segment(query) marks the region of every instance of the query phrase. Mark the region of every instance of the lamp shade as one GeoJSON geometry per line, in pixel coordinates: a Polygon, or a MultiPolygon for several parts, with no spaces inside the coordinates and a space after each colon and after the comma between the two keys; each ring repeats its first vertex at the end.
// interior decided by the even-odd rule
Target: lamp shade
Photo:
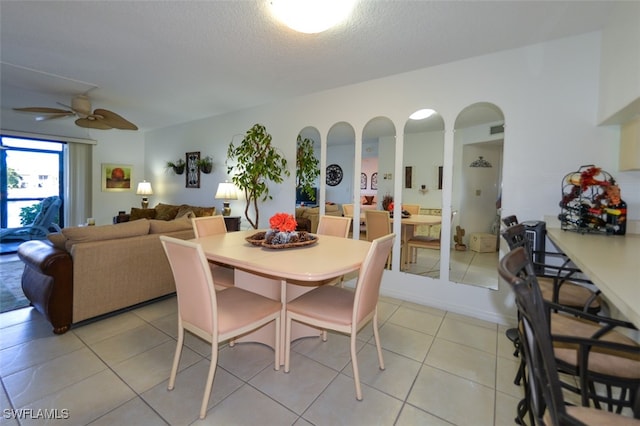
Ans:
{"type": "Polygon", "coordinates": [[[139,195],[153,195],[153,191],[150,182],[143,181],[138,183],[136,194],[139,195]]]}
{"type": "Polygon", "coordinates": [[[230,182],[224,182],[219,184],[217,191],[215,195],[215,199],[232,200],[237,200],[237,190],[234,184],[230,182]]]}

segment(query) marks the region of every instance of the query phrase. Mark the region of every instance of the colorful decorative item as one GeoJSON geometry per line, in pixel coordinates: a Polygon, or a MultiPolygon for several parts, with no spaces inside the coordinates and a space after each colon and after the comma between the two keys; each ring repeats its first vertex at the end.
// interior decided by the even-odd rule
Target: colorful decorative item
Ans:
{"type": "Polygon", "coordinates": [[[131,183],[131,178],[133,169],[131,165],[115,164],[102,164],[102,169],[101,188],[103,192],[123,192],[132,190],[131,183]]]}
{"type": "Polygon", "coordinates": [[[609,234],[622,235],[626,234],[626,226],[627,206],[620,196],[620,189],[615,180],[610,174],[600,168],[593,165],[580,166],[578,171],[565,175],[562,182],[562,198],[560,203],[561,211],[558,217],[561,223],[561,228],[582,233],[597,232],[609,234]]]}
{"type": "Polygon", "coordinates": [[[261,246],[269,248],[284,248],[304,246],[317,242],[317,237],[304,231],[296,231],[297,225],[297,221],[293,215],[285,213],[277,213],[269,219],[270,229],[265,232],[264,239],[261,246]]]}

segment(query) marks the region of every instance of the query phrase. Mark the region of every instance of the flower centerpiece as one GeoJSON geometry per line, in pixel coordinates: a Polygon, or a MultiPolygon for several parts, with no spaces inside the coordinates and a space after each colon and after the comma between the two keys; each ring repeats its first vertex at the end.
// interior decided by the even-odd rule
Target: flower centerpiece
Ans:
{"type": "Polygon", "coordinates": [[[264,245],[268,246],[289,247],[309,244],[318,239],[316,237],[304,231],[296,231],[297,225],[297,221],[293,215],[286,213],[277,213],[269,219],[270,229],[266,230],[264,245]]]}

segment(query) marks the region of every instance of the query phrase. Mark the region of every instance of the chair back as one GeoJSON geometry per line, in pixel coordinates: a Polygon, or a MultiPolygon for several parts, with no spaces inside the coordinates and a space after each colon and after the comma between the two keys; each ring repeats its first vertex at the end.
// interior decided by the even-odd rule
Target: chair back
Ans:
{"type": "Polygon", "coordinates": [[[346,217],[353,217],[354,211],[354,204],[343,204],[342,207],[343,215],[346,217]]]}
{"type": "Polygon", "coordinates": [[[161,234],[160,238],[174,277],[177,295],[179,319],[185,328],[197,335],[217,341],[218,332],[217,328],[216,297],[210,268],[201,246],[195,243],[167,236],[161,234]]]}
{"type": "Polygon", "coordinates": [[[509,246],[510,250],[520,247],[523,247],[529,254],[531,247],[526,232],[526,227],[522,224],[516,223],[503,229],[501,234],[509,246]]]}
{"type": "Polygon", "coordinates": [[[367,241],[373,241],[376,239],[391,233],[391,224],[389,212],[382,210],[365,210],[366,230],[366,235],[367,241]]]}
{"type": "Polygon", "coordinates": [[[402,204],[402,209],[408,212],[412,215],[419,215],[420,213],[420,205],[418,204],[402,204]]]}
{"type": "Polygon", "coordinates": [[[510,227],[519,223],[516,215],[509,215],[511,216],[507,216],[502,219],[503,224],[507,227],[510,227]]]}
{"type": "Polygon", "coordinates": [[[361,267],[356,285],[354,302],[353,319],[352,323],[355,326],[370,314],[375,311],[377,305],[382,276],[395,238],[395,234],[391,233],[374,240],[361,267]]]}
{"type": "Polygon", "coordinates": [[[551,419],[551,424],[565,424],[561,419],[568,418],[562,393],[561,386],[556,364],[545,302],[540,291],[533,266],[527,253],[523,247],[518,247],[504,256],[500,262],[498,268],[499,274],[511,287],[515,295],[521,324],[520,331],[520,337],[529,376],[527,382],[532,412],[536,420],[536,424],[545,424],[542,420],[546,408],[551,419]]]}
{"type": "Polygon", "coordinates": [[[214,216],[208,216],[193,218],[192,220],[192,224],[194,232],[196,238],[219,234],[227,232],[226,224],[224,220],[224,216],[218,215],[214,216]]]}
{"type": "Polygon", "coordinates": [[[338,216],[324,215],[320,217],[318,226],[317,230],[317,234],[322,235],[326,235],[342,237],[347,238],[348,236],[352,220],[352,217],[344,217],[338,216]]]}
{"type": "Polygon", "coordinates": [[[59,212],[59,210],[62,200],[57,196],[50,196],[42,200],[40,209],[33,222],[31,226],[44,228],[48,229],[59,212]]]}

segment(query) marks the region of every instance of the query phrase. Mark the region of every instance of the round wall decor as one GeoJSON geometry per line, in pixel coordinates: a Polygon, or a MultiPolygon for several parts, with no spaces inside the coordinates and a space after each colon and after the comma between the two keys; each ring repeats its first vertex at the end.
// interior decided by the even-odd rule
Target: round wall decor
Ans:
{"type": "Polygon", "coordinates": [[[327,185],[331,186],[335,186],[339,184],[342,180],[343,176],[343,170],[338,164],[332,164],[326,167],[326,181],[327,185]]]}

